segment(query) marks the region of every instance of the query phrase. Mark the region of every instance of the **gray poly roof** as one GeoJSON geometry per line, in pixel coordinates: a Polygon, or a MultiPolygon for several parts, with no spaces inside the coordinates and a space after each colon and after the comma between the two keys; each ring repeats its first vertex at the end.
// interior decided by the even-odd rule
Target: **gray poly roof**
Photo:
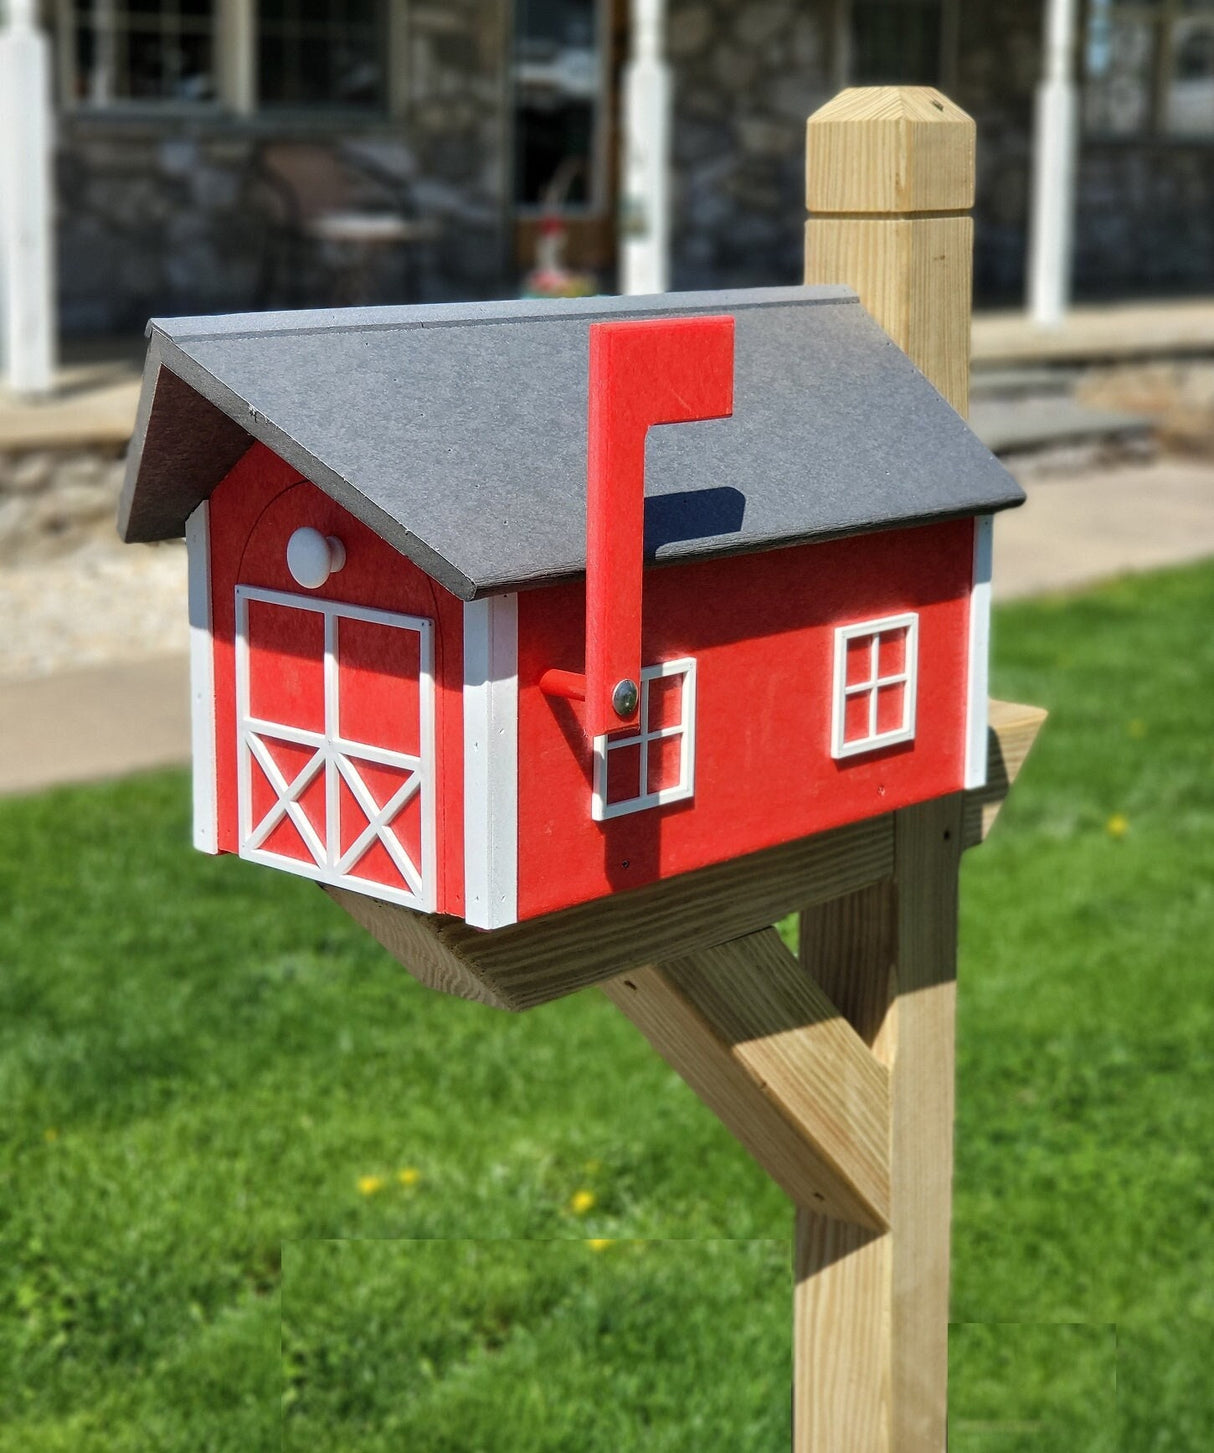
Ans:
{"type": "Polygon", "coordinates": [[[589,326],[595,319],[730,313],[736,318],[735,410],[732,418],[651,429],[646,450],[646,555],[662,561],[736,553],[1001,509],[1024,501],[1020,487],[846,289],[818,287],[581,300],[371,308],[154,321],[119,523],[124,539],[143,542],[180,536],[189,512],[209,495],[253,439],[260,440],[457,595],[466,599],[577,576],[584,571],[589,326]]]}

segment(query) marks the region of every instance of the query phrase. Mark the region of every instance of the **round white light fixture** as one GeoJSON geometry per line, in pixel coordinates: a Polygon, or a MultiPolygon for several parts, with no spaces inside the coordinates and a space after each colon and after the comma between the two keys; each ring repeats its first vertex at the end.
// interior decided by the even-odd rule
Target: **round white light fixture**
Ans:
{"type": "Polygon", "coordinates": [[[313,527],[301,527],[292,534],[288,542],[286,554],[288,569],[297,584],[309,589],[320,589],[333,573],[341,570],[345,563],[346,555],[344,546],[340,539],[331,536],[327,537],[313,527]]]}

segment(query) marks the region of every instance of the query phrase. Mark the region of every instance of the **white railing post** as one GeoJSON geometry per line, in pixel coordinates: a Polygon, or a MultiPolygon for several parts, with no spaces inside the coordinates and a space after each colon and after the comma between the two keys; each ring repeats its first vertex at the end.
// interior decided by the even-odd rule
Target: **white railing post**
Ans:
{"type": "Polygon", "coordinates": [[[620,236],[620,290],[627,295],[661,293],[669,287],[671,83],[669,69],[662,56],[666,0],[632,0],[631,51],[623,82],[624,142],[620,236]]]}
{"type": "Polygon", "coordinates": [[[1077,35],[1077,0],[1046,0],[1044,73],[1036,95],[1033,164],[1033,182],[1028,289],[1029,310],[1034,323],[1054,328],[1062,323],[1070,300],[1075,180],[1078,138],[1078,90],[1075,78],[1077,35]]]}
{"type": "Polygon", "coordinates": [[[0,273],[3,289],[3,359],[9,389],[20,395],[37,395],[50,391],[55,367],[54,278],[52,216],[52,124],[49,46],[35,27],[34,0],[7,0],[7,19],[0,33],[0,273]]]}

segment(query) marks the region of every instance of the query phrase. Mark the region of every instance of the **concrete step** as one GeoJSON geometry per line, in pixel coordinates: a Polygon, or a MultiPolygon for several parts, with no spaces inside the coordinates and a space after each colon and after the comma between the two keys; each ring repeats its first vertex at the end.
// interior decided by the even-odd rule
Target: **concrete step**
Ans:
{"type": "Polygon", "coordinates": [[[1142,457],[1153,452],[1154,421],[1146,416],[1089,408],[1066,396],[1017,398],[981,397],[972,402],[970,424],[990,450],[1000,456],[1033,454],[1054,450],[1092,449],[1142,457]]]}
{"type": "Polygon", "coordinates": [[[1037,366],[983,366],[975,365],[971,374],[971,401],[994,398],[1004,400],[1032,397],[1069,395],[1072,389],[1075,375],[1073,370],[1061,367],[1037,366]]]}

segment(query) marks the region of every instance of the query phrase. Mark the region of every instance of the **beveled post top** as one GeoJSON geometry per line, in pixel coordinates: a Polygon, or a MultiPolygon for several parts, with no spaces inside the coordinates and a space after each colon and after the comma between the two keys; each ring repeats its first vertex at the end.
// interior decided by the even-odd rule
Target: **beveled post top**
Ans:
{"type": "Polygon", "coordinates": [[[846,89],[810,117],[807,126],[807,209],[816,214],[916,215],[966,212],[974,205],[976,128],[973,118],[931,87],[874,87],[846,89]]]}

